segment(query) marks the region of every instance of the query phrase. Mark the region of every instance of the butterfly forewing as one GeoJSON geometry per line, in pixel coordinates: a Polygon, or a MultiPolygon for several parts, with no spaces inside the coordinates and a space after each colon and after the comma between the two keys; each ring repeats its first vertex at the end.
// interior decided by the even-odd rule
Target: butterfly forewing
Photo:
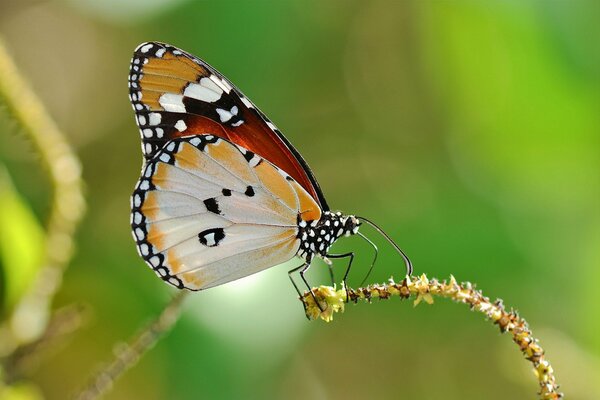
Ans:
{"type": "Polygon", "coordinates": [[[147,161],[132,198],[132,227],[139,253],[158,275],[174,286],[196,290],[207,288],[242,277],[289,260],[297,253],[299,248],[298,227],[299,220],[311,221],[320,219],[321,211],[316,201],[289,174],[255,154],[249,161],[246,156],[248,150],[227,140],[211,135],[195,135],[170,140],[147,161]]]}
{"type": "Polygon", "coordinates": [[[134,53],[129,77],[130,97],[142,138],[142,150],[147,161],[152,159],[169,140],[178,137],[201,134],[212,134],[226,139],[244,148],[243,155],[250,164],[256,163],[260,158],[268,160],[292,177],[317,201],[323,210],[329,209],[318,184],[306,162],[275,126],[230,82],[207,63],[177,48],[157,42],[148,42],[139,46],[134,53]]]}

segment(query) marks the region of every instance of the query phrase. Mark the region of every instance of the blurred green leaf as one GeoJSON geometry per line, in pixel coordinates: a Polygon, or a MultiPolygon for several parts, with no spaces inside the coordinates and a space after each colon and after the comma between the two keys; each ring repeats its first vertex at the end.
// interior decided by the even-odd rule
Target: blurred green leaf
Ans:
{"type": "Polygon", "coordinates": [[[20,384],[8,387],[4,387],[0,389],[0,400],[42,400],[43,397],[38,388],[32,384],[26,383],[28,384],[20,384]]]}
{"type": "Polygon", "coordinates": [[[0,164],[0,264],[2,268],[2,292],[0,299],[1,310],[8,310],[15,304],[34,278],[41,264],[45,240],[43,229],[27,204],[16,191],[6,170],[0,164]]]}

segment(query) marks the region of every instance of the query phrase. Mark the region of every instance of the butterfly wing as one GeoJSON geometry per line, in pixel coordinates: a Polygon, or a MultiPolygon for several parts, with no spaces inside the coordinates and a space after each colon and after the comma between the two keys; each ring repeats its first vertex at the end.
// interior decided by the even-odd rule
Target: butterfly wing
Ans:
{"type": "Polygon", "coordinates": [[[249,150],[247,156],[252,163],[253,153],[268,160],[293,177],[320,205],[323,210],[329,209],[317,181],[303,158],[275,126],[229,81],[207,63],[175,47],[157,42],[142,43],[135,51],[131,64],[129,79],[130,97],[142,138],[142,149],[146,160],[150,160],[171,138],[198,134],[215,134],[249,150]]]}
{"type": "Polygon", "coordinates": [[[132,197],[132,227],[139,253],[147,263],[162,279],[179,288],[200,290],[231,281],[287,261],[295,256],[299,247],[298,220],[318,220],[321,215],[319,206],[309,193],[283,170],[257,155],[248,160],[249,150],[214,135],[196,135],[172,139],[147,162],[132,197]]]}

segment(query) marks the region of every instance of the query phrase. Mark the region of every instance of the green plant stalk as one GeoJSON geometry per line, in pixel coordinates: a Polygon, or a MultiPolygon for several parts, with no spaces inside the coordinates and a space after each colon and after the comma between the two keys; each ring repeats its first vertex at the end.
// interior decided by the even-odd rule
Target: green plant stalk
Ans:
{"type": "Polygon", "coordinates": [[[40,338],[44,333],[51,315],[51,302],[62,281],[62,275],[72,256],[74,244],[73,235],[85,209],[80,163],[72,148],[26,80],[20,73],[2,39],[0,37],[0,98],[24,132],[34,145],[47,171],[53,188],[53,196],[50,215],[48,221],[43,264],[36,279],[16,306],[10,321],[10,330],[16,345],[26,344],[40,338]]]}
{"type": "Polygon", "coordinates": [[[126,344],[120,346],[115,351],[115,359],[109,364],[103,367],[91,378],[89,382],[74,398],[78,400],[92,400],[97,399],[108,392],[122,375],[136,364],[142,356],[148,352],[158,341],[162,336],[170,330],[177,321],[181,312],[182,303],[189,292],[185,290],[182,290],[177,292],[170,302],[167,304],[158,317],[126,344]]]}
{"type": "Polygon", "coordinates": [[[386,284],[377,284],[355,289],[350,288],[337,290],[333,287],[323,286],[312,289],[312,294],[308,291],[300,298],[304,305],[307,317],[312,320],[317,319],[322,319],[328,322],[332,320],[334,313],[344,311],[346,300],[356,302],[363,300],[370,302],[373,298],[384,299],[397,296],[402,299],[415,298],[414,302],[415,306],[424,301],[429,304],[433,304],[435,296],[449,298],[458,303],[467,304],[473,310],[482,313],[501,329],[502,333],[509,332],[523,354],[533,365],[534,371],[540,387],[539,398],[543,400],[555,400],[563,398],[563,394],[559,392],[552,366],[545,358],[544,350],[530,330],[526,321],[513,310],[507,311],[500,299],[492,302],[468,282],[459,284],[452,275],[448,282],[435,279],[429,280],[424,274],[419,277],[414,276],[406,277],[401,283],[395,283],[392,279],[386,284]],[[315,298],[319,304],[318,307],[315,298]]]}

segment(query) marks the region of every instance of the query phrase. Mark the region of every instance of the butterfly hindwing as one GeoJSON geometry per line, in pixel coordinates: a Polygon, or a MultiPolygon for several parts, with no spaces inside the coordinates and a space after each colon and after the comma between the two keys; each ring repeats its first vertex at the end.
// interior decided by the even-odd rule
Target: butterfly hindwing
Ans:
{"type": "Polygon", "coordinates": [[[136,114],[136,121],[140,129],[142,140],[142,148],[146,161],[151,160],[169,140],[179,137],[200,134],[212,134],[226,139],[246,149],[246,156],[250,162],[254,154],[268,160],[294,178],[319,204],[323,210],[329,209],[317,182],[303,158],[274,125],[229,81],[207,63],[175,47],[157,42],[142,43],[135,51],[130,67],[129,84],[130,99],[136,114]]]}
{"type": "Polygon", "coordinates": [[[247,149],[213,135],[197,135],[171,139],[146,164],[132,197],[132,230],[141,256],[164,280],[178,287],[199,290],[230,281],[287,261],[296,255],[300,242],[298,236],[298,219],[317,220],[322,216],[319,205],[294,179],[276,166],[256,155],[249,161],[246,156],[247,149]]]}

